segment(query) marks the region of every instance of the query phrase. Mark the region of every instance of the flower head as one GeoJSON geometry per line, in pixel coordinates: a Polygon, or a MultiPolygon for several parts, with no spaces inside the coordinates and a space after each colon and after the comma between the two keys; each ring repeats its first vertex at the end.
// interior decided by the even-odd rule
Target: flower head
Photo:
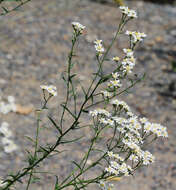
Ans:
{"type": "Polygon", "coordinates": [[[116,80],[111,80],[108,84],[109,87],[112,88],[120,88],[122,85],[120,80],[118,80],[114,79],[116,80]]]}
{"type": "Polygon", "coordinates": [[[145,33],[142,33],[134,31],[126,31],[125,34],[131,36],[132,37],[131,41],[134,43],[138,43],[136,42],[141,41],[147,36],[145,33]]]}
{"type": "Polygon", "coordinates": [[[117,62],[121,59],[117,56],[116,56],[111,59],[116,62],[117,62]]]}
{"type": "Polygon", "coordinates": [[[121,9],[122,13],[126,15],[131,18],[137,18],[137,14],[135,10],[129,9],[130,8],[123,6],[118,7],[121,9]]]}
{"type": "Polygon", "coordinates": [[[82,33],[85,28],[85,26],[84,26],[78,22],[72,22],[72,25],[75,31],[76,32],[80,33],[81,35],[82,33]]]}
{"type": "Polygon", "coordinates": [[[100,56],[103,54],[104,50],[104,48],[102,44],[102,40],[95,39],[97,40],[94,41],[96,52],[97,50],[97,54],[100,56]]]}
{"type": "Polygon", "coordinates": [[[101,91],[101,92],[105,98],[110,98],[112,95],[113,94],[107,91],[101,91]]]}
{"type": "Polygon", "coordinates": [[[130,49],[128,49],[124,48],[123,50],[127,57],[129,57],[133,56],[133,51],[130,49]]]}
{"type": "Polygon", "coordinates": [[[55,86],[51,85],[47,86],[48,85],[42,85],[40,86],[42,90],[44,90],[48,91],[49,94],[53,96],[57,96],[57,88],[55,86]]]}

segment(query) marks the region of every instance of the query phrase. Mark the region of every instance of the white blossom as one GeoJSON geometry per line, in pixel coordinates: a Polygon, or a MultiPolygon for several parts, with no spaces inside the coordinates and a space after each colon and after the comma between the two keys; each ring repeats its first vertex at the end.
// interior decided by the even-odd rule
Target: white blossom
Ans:
{"type": "Polygon", "coordinates": [[[117,62],[121,59],[117,56],[116,56],[111,59],[116,62],[117,62]]]}
{"type": "Polygon", "coordinates": [[[112,95],[113,94],[107,91],[101,91],[101,92],[105,98],[110,98],[112,95]]]}
{"type": "Polygon", "coordinates": [[[126,31],[125,34],[131,36],[132,39],[131,39],[133,43],[135,43],[139,41],[142,41],[147,35],[144,33],[142,33],[134,31],[126,31]]]}
{"type": "Polygon", "coordinates": [[[123,50],[127,57],[132,57],[133,55],[133,51],[130,49],[128,49],[124,48],[123,50]]]}
{"type": "Polygon", "coordinates": [[[72,22],[72,25],[75,31],[80,33],[81,34],[85,28],[85,26],[84,26],[78,22],[72,22]]]}
{"type": "Polygon", "coordinates": [[[57,88],[56,87],[52,85],[47,85],[49,86],[45,85],[42,85],[40,86],[42,90],[44,90],[48,91],[49,94],[53,96],[57,96],[57,88]]]}
{"type": "Polygon", "coordinates": [[[123,14],[127,15],[129,17],[133,18],[137,18],[137,14],[135,10],[129,9],[130,8],[123,6],[118,7],[121,9],[123,14]]]}

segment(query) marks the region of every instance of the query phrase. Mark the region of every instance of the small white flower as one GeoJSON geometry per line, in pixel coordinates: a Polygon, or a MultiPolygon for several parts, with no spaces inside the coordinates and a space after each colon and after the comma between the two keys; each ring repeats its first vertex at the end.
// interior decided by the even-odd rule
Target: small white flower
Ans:
{"type": "Polygon", "coordinates": [[[144,117],[139,119],[142,124],[145,124],[148,120],[148,119],[144,117]]]}
{"type": "Polygon", "coordinates": [[[133,117],[135,115],[130,111],[129,110],[126,114],[130,117],[133,117]]]}
{"type": "Polygon", "coordinates": [[[99,183],[99,185],[102,190],[106,190],[106,183],[105,182],[101,180],[99,183]]]}
{"type": "Polygon", "coordinates": [[[109,126],[114,126],[114,121],[110,119],[108,119],[107,122],[107,124],[111,125],[109,126]]]}
{"type": "Polygon", "coordinates": [[[108,121],[104,118],[100,118],[99,121],[102,125],[103,124],[107,125],[108,123],[108,121]]]}
{"type": "Polygon", "coordinates": [[[133,18],[137,18],[137,14],[135,10],[129,9],[130,8],[123,6],[118,7],[121,9],[123,14],[127,15],[129,17],[133,18]]]}
{"type": "Polygon", "coordinates": [[[133,43],[135,43],[139,41],[142,41],[147,35],[144,33],[142,33],[134,31],[133,32],[131,31],[127,31],[124,33],[132,37],[132,39],[131,39],[133,43]]]}
{"type": "Polygon", "coordinates": [[[117,62],[121,59],[117,56],[116,56],[111,59],[116,62],[117,62]]]}
{"type": "Polygon", "coordinates": [[[135,117],[131,117],[128,121],[132,124],[138,123],[137,122],[137,116],[133,116],[135,117]]]}
{"type": "Polygon", "coordinates": [[[133,32],[132,31],[128,31],[128,30],[124,33],[127,35],[132,36],[133,32]]]}
{"type": "Polygon", "coordinates": [[[109,87],[112,88],[120,88],[122,85],[120,81],[121,80],[112,80],[114,81],[111,80],[108,84],[109,87]]]}
{"type": "Polygon", "coordinates": [[[114,153],[112,151],[108,151],[107,153],[110,158],[113,158],[114,157],[114,153]]]}
{"type": "Polygon", "coordinates": [[[110,117],[111,115],[109,112],[104,109],[99,108],[99,109],[93,111],[89,111],[89,114],[93,117],[98,116],[96,115],[101,115],[105,116],[110,117]]]}
{"type": "Polygon", "coordinates": [[[119,74],[116,72],[117,73],[112,73],[112,76],[115,80],[119,78],[119,74]]]}
{"type": "Polygon", "coordinates": [[[153,163],[155,161],[155,157],[148,151],[143,151],[142,157],[143,161],[143,164],[146,165],[153,163]]]}
{"type": "Polygon", "coordinates": [[[78,22],[72,22],[72,25],[75,31],[80,33],[81,34],[85,28],[85,26],[84,26],[78,22]]]}
{"type": "Polygon", "coordinates": [[[93,117],[97,116],[98,115],[98,111],[96,110],[92,111],[89,111],[89,114],[93,117]]]}
{"type": "Polygon", "coordinates": [[[96,47],[95,48],[97,52],[97,53],[101,55],[104,51],[104,46],[103,48],[102,44],[98,44],[94,46],[96,47]]]}
{"type": "Polygon", "coordinates": [[[112,116],[111,115],[111,113],[110,113],[104,109],[99,109],[101,108],[97,109],[98,113],[98,114],[107,116],[108,117],[112,116]]]}
{"type": "Polygon", "coordinates": [[[105,168],[105,171],[109,172],[107,173],[118,175],[119,172],[110,166],[107,168],[105,168]]]}
{"type": "Polygon", "coordinates": [[[102,45],[102,40],[95,39],[97,40],[94,41],[95,45],[102,45]]]}
{"type": "Polygon", "coordinates": [[[125,160],[123,158],[118,155],[120,154],[114,154],[114,158],[122,162],[125,160]]]}
{"type": "Polygon", "coordinates": [[[129,112],[130,111],[130,107],[127,105],[128,104],[123,101],[120,101],[116,99],[114,100],[112,100],[111,103],[113,105],[120,107],[120,108],[126,110],[124,111],[129,112]]]}
{"type": "Polygon", "coordinates": [[[113,94],[107,91],[101,91],[101,92],[105,98],[110,98],[112,95],[113,94]]]}
{"type": "Polygon", "coordinates": [[[131,10],[128,12],[128,16],[132,18],[137,18],[137,14],[135,10],[131,10]]]}
{"type": "Polygon", "coordinates": [[[133,66],[131,65],[123,65],[123,73],[130,74],[128,73],[132,73],[133,66]]]}
{"type": "Polygon", "coordinates": [[[133,51],[130,49],[128,49],[124,48],[123,50],[127,57],[132,57],[133,55],[133,51]]]}
{"type": "Polygon", "coordinates": [[[112,168],[113,167],[114,169],[118,169],[119,168],[119,164],[115,161],[111,161],[110,163],[112,168]]]}
{"type": "Polygon", "coordinates": [[[131,65],[129,66],[134,66],[135,64],[135,59],[132,55],[131,57],[126,58],[122,60],[122,66],[131,65]]]}
{"type": "Polygon", "coordinates": [[[127,122],[127,120],[126,119],[121,117],[115,117],[117,116],[111,118],[117,123],[121,125],[128,123],[127,122]]]}
{"type": "Polygon", "coordinates": [[[152,129],[152,124],[149,122],[145,122],[144,127],[144,131],[146,132],[150,132],[152,129]]]}
{"type": "Polygon", "coordinates": [[[49,94],[53,96],[57,96],[57,88],[55,86],[51,85],[47,86],[48,85],[42,85],[40,86],[42,90],[44,90],[48,91],[49,94]]]}
{"type": "Polygon", "coordinates": [[[167,128],[159,124],[153,123],[152,126],[151,131],[159,137],[168,137],[168,135],[167,128]]]}
{"type": "Polygon", "coordinates": [[[127,14],[128,14],[129,10],[129,8],[124,6],[121,6],[118,8],[122,10],[122,13],[127,14]]]}
{"type": "Polygon", "coordinates": [[[138,162],[139,160],[138,156],[134,155],[136,154],[131,154],[131,157],[130,155],[129,160],[131,160],[135,162],[138,162]]]}

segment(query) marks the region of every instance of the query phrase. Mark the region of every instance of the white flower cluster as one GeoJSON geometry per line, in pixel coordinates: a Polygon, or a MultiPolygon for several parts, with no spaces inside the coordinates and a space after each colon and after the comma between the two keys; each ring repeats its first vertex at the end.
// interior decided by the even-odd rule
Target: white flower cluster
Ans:
{"type": "Polygon", "coordinates": [[[129,9],[130,8],[123,6],[118,7],[123,11],[121,12],[131,18],[137,18],[137,14],[135,10],[129,9]]]}
{"type": "Polygon", "coordinates": [[[76,33],[81,34],[82,34],[84,29],[85,29],[85,26],[84,26],[78,22],[72,22],[72,25],[76,33]]]}
{"type": "Polygon", "coordinates": [[[162,126],[162,125],[155,123],[150,123],[146,118],[142,118],[141,121],[142,122],[144,123],[144,131],[148,133],[150,132],[154,134],[159,137],[168,137],[167,128],[162,126]],[[143,120],[146,120],[146,122],[143,122],[143,120]]]}
{"type": "Polygon", "coordinates": [[[4,150],[6,153],[10,153],[16,150],[18,149],[16,148],[18,148],[16,144],[14,144],[14,142],[8,138],[12,137],[12,133],[10,129],[9,131],[9,124],[7,122],[3,122],[0,127],[0,132],[4,137],[2,139],[2,143],[4,146],[4,150]]]}
{"type": "Polygon", "coordinates": [[[103,190],[112,190],[114,186],[113,184],[109,184],[104,181],[101,180],[99,183],[99,187],[103,190]]]}
{"type": "Polygon", "coordinates": [[[101,91],[102,95],[106,98],[108,98],[112,97],[112,93],[111,93],[107,91],[101,91]]]}
{"type": "Polygon", "coordinates": [[[110,158],[114,158],[121,162],[125,161],[124,160],[123,158],[118,155],[120,154],[115,154],[111,151],[108,151],[107,154],[110,158]]]}
{"type": "Polygon", "coordinates": [[[125,34],[130,36],[132,41],[133,44],[134,42],[134,44],[138,42],[138,41],[142,41],[147,35],[144,33],[142,33],[134,31],[128,31],[128,29],[125,33],[125,34]]]}
{"type": "Polygon", "coordinates": [[[132,170],[131,166],[126,164],[125,162],[121,163],[119,163],[115,161],[111,161],[109,167],[104,169],[106,170],[104,171],[106,171],[112,175],[116,175],[116,176],[124,174],[122,175],[126,176],[129,176],[131,174],[132,170]]]}
{"type": "Polygon", "coordinates": [[[96,52],[97,50],[97,54],[100,56],[103,54],[104,50],[104,48],[102,44],[102,40],[96,40],[94,41],[96,52]]]}
{"type": "Polygon", "coordinates": [[[48,85],[42,85],[40,86],[42,90],[44,90],[48,91],[49,94],[53,96],[57,96],[57,88],[55,86],[51,85],[47,86],[48,85]]]}
{"type": "Polygon", "coordinates": [[[104,109],[99,108],[99,109],[92,111],[89,112],[89,113],[92,117],[100,115],[108,117],[112,116],[111,115],[109,112],[104,109]]]}
{"type": "Polygon", "coordinates": [[[135,65],[135,58],[133,56],[133,51],[130,49],[123,49],[123,50],[126,55],[125,57],[122,61],[122,63],[123,73],[127,73],[127,74],[132,72],[132,70],[135,65]]]}
{"type": "MultiPolygon", "coordinates": [[[[103,94],[103,98],[109,98],[107,102],[112,105],[112,110],[108,111],[105,109],[97,109],[89,112],[93,119],[95,126],[98,129],[96,130],[108,128],[115,129],[111,139],[109,144],[107,143],[108,150],[106,155],[110,158],[107,160],[109,165],[105,169],[109,177],[116,177],[127,176],[132,175],[137,168],[141,165],[147,165],[151,164],[155,161],[155,157],[148,150],[144,150],[144,144],[154,140],[159,137],[168,137],[167,128],[159,124],[154,123],[150,123],[147,118],[140,118],[133,114],[129,106],[125,102],[116,99],[109,101],[111,99],[115,96],[116,90],[122,86],[121,80],[127,76],[125,75],[131,73],[134,67],[136,62],[133,51],[136,44],[141,41],[146,37],[146,34],[134,31],[126,31],[125,34],[129,36],[130,42],[130,48],[124,48],[123,51],[125,55],[122,59],[116,56],[111,59],[116,63],[117,68],[114,71],[109,79],[110,74],[108,77],[108,90],[102,91],[101,90],[101,94],[103,94]],[[112,146],[113,142],[117,140],[116,135],[118,139],[117,146],[112,146]],[[115,151],[119,154],[114,153],[115,151]]],[[[121,6],[120,8],[123,14],[121,23],[124,23],[128,21],[133,18],[137,18],[137,11],[131,10],[127,7],[121,6]]],[[[95,45],[96,51],[102,54],[104,51],[102,44],[102,40],[96,40],[95,45]]],[[[101,180],[100,184],[101,190],[109,190],[105,182],[101,180]]],[[[109,106],[107,110],[110,110],[109,106]]]]}
{"type": "Polygon", "coordinates": [[[111,101],[111,104],[121,109],[123,109],[127,112],[130,112],[130,108],[127,104],[126,102],[117,100],[118,99],[115,99],[111,101]]]}
{"type": "Polygon", "coordinates": [[[127,57],[133,57],[133,51],[130,49],[128,49],[124,48],[123,50],[127,57]]]}
{"type": "Polygon", "coordinates": [[[117,73],[112,73],[112,76],[113,80],[110,80],[108,84],[108,87],[111,88],[115,88],[116,89],[121,87],[122,86],[121,82],[119,78],[120,75],[116,72],[117,73]]]}
{"type": "MultiPolygon", "coordinates": [[[[0,101],[0,113],[6,114],[12,111],[12,112],[16,112],[16,108],[15,99],[13,96],[9,96],[7,97],[8,103],[5,103],[4,101],[0,101]]],[[[1,97],[0,99],[1,100],[1,97]]]]}
{"type": "MultiPolygon", "coordinates": [[[[130,108],[124,101],[120,101],[116,99],[110,102],[113,106],[112,113],[104,109],[100,109],[92,111],[90,111],[90,115],[95,118],[97,118],[97,122],[103,127],[109,126],[117,128],[117,132],[123,136],[121,142],[126,151],[130,153],[129,160],[142,163],[143,165],[147,165],[152,163],[155,161],[155,157],[148,151],[142,150],[143,145],[146,137],[152,135],[156,135],[156,137],[168,137],[167,129],[159,124],[151,123],[145,118],[139,118],[132,113],[130,108]]],[[[105,170],[109,173],[117,176],[122,175],[128,176],[134,170],[130,166],[126,164],[123,158],[119,155],[112,152],[107,152],[108,156],[112,159],[115,159],[112,161],[110,161],[110,165],[105,170]]]]}

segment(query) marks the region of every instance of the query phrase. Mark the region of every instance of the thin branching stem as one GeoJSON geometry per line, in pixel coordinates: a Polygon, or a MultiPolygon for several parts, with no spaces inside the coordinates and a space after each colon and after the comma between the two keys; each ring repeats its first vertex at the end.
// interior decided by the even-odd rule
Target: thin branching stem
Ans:
{"type": "MultiPolygon", "coordinates": [[[[18,5],[11,9],[4,8],[4,12],[2,13],[0,13],[0,16],[4,16],[14,11],[17,11],[18,9],[26,4],[32,0],[28,0],[22,1],[23,0],[19,1],[20,3],[18,5]]],[[[1,1],[5,1],[5,0],[1,0],[0,4],[1,3],[3,2],[1,1]]]]}

